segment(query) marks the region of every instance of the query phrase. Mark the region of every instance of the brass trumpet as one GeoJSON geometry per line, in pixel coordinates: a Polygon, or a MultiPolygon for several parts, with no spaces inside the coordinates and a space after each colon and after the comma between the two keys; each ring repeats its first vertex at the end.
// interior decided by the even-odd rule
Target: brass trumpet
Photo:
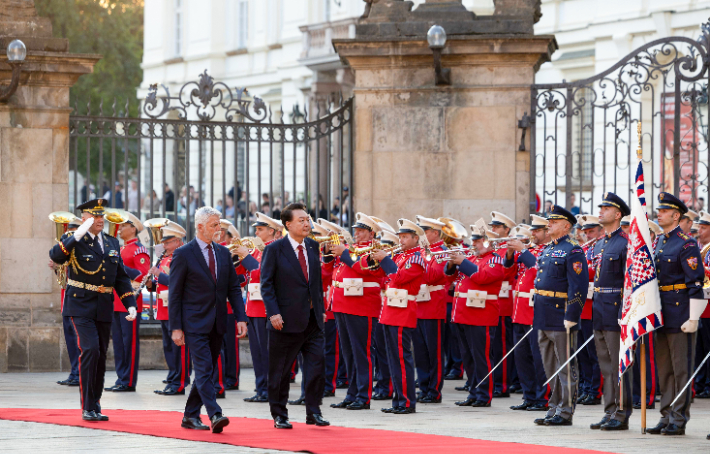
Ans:
{"type": "Polygon", "coordinates": [[[530,244],[532,239],[525,237],[505,237],[503,238],[497,238],[484,241],[483,245],[487,248],[492,245],[495,248],[499,248],[499,244],[514,240],[518,240],[525,244],[530,244]]]}
{"type": "Polygon", "coordinates": [[[169,219],[165,218],[155,218],[147,220],[142,224],[149,229],[153,242],[154,246],[156,246],[162,242],[163,233],[161,229],[166,226],[170,223],[169,219]]]}
{"type": "Polygon", "coordinates": [[[264,251],[265,245],[262,240],[258,237],[246,237],[241,239],[235,238],[227,247],[231,253],[235,253],[236,249],[242,246],[248,248],[251,255],[255,250],[264,251]]]}
{"type": "MultiPolygon", "coordinates": [[[[60,242],[61,238],[68,229],[68,224],[79,218],[70,212],[58,211],[49,214],[49,219],[55,223],[55,238],[56,242],[60,242]]],[[[56,266],[56,272],[57,282],[62,289],[66,289],[67,281],[67,272],[68,262],[56,266]]]]}
{"type": "MultiPolygon", "coordinates": [[[[402,251],[402,247],[398,245],[389,247],[385,247],[381,243],[377,243],[378,247],[376,247],[372,250],[365,254],[369,258],[374,250],[381,250],[385,252],[389,255],[393,256],[402,251]]],[[[374,270],[380,266],[380,262],[376,260],[372,259],[373,264],[363,268],[369,270],[374,270]]]]}
{"type": "Polygon", "coordinates": [[[121,223],[122,224],[126,222],[130,219],[127,214],[124,210],[112,208],[106,208],[105,211],[104,218],[108,224],[108,233],[110,236],[117,237],[118,227],[121,223]]]}
{"type": "Polygon", "coordinates": [[[475,247],[468,248],[462,247],[457,247],[446,250],[438,251],[428,251],[425,257],[425,261],[430,261],[435,258],[438,257],[449,259],[452,254],[460,253],[466,255],[472,253],[476,253],[475,247]]]}

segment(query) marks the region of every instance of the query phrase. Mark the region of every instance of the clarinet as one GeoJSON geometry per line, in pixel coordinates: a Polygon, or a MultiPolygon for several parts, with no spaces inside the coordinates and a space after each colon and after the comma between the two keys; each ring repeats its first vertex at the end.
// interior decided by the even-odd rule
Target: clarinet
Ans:
{"type": "MultiPolygon", "coordinates": [[[[134,292],[134,296],[137,297],[142,291],[147,283],[148,280],[151,275],[147,272],[146,274],[142,280],[140,285],[138,289],[134,292]]],[[[165,250],[158,259],[155,266],[158,266],[166,254],[165,250]]]]}

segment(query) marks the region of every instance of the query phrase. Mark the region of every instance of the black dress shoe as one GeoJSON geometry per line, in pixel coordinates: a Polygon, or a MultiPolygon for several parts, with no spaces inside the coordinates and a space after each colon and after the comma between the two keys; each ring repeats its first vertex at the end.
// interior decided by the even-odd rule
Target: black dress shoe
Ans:
{"type": "Polygon", "coordinates": [[[325,398],[329,397],[333,397],[335,396],[335,392],[333,391],[324,391],[323,397],[325,398]]]}
{"type": "Polygon", "coordinates": [[[556,415],[546,421],[544,425],[553,426],[569,426],[573,425],[571,417],[569,420],[564,418],[559,415],[556,415]]]}
{"type": "Polygon", "coordinates": [[[598,430],[602,428],[601,427],[609,422],[610,422],[610,418],[606,416],[596,423],[590,424],[590,429],[594,430],[598,430]]]}
{"type": "Polygon", "coordinates": [[[353,403],[352,401],[343,400],[342,402],[336,403],[330,405],[331,408],[345,408],[349,405],[353,403]]]}
{"type": "Polygon", "coordinates": [[[409,414],[416,413],[415,407],[397,407],[391,412],[394,414],[409,414]]]}
{"type": "MultiPolygon", "coordinates": [[[[641,409],[641,403],[634,403],[633,406],[634,409],[641,409]]],[[[647,405],[646,409],[655,409],[655,401],[654,404],[650,405],[647,405]]]]}
{"type": "Polygon", "coordinates": [[[168,380],[162,380],[163,385],[164,384],[168,384],[168,380]]]}
{"type": "Polygon", "coordinates": [[[280,416],[276,416],[274,420],[274,427],[278,429],[292,429],[293,427],[287,418],[282,417],[280,416]]]}
{"type": "Polygon", "coordinates": [[[242,399],[246,402],[260,403],[264,403],[268,402],[268,397],[264,396],[255,395],[249,398],[242,399]]]}
{"type": "Polygon", "coordinates": [[[184,389],[180,391],[177,390],[173,388],[167,387],[163,390],[156,390],[153,392],[159,395],[185,395],[185,391],[184,389]]]}
{"type": "Polygon", "coordinates": [[[661,422],[659,422],[655,427],[649,428],[646,429],[646,433],[651,434],[661,434],[663,429],[668,425],[661,422]]]}
{"type": "Polygon", "coordinates": [[[583,402],[582,401],[582,405],[600,405],[601,403],[601,399],[593,396],[589,395],[587,399],[583,402]]]}
{"type": "Polygon", "coordinates": [[[527,411],[548,411],[549,407],[548,405],[542,404],[534,404],[532,405],[525,410],[527,411]]]}
{"type": "Polygon", "coordinates": [[[308,425],[325,426],[329,426],[330,422],[324,419],[322,415],[320,414],[314,414],[312,415],[308,415],[306,419],[306,424],[308,425]]]}
{"type": "Polygon", "coordinates": [[[239,390],[239,385],[237,384],[229,386],[227,386],[225,387],[225,391],[230,390],[239,390]]]}
{"type": "Polygon", "coordinates": [[[547,416],[543,418],[539,418],[534,420],[534,424],[539,425],[546,425],[546,422],[552,418],[553,417],[547,417],[547,416]]]}
{"type": "Polygon", "coordinates": [[[664,435],[668,435],[672,436],[679,435],[685,435],[685,427],[680,427],[676,425],[671,423],[672,424],[668,424],[665,428],[661,430],[661,434],[664,435]]]}
{"type": "Polygon", "coordinates": [[[288,404],[293,405],[305,405],[305,397],[299,397],[298,399],[294,400],[290,400],[289,399],[288,404]]]}
{"type": "Polygon", "coordinates": [[[491,406],[490,402],[489,402],[477,400],[470,406],[475,407],[489,407],[491,406]]]}
{"type": "Polygon", "coordinates": [[[432,396],[427,396],[423,398],[418,401],[425,404],[430,404],[441,403],[442,401],[442,399],[440,398],[436,398],[432,396]]]}
{"type": "Polygon", "coordinates": [[[381,408],[381,411],[384,413],[393,413],[395,409],[395,407],[389,407],[387,408],[381,408]]]}
{"type": "Polygon", "coordinates": [[[458,391],[463,391],[468,392],[469,390],[469,386],[467,385],[466,385],[459,387],[455,387],[455,390],[458,391]]]}
{"type": "Polygon", "coordinates": [[[212,433],[221,433],[226,426],[229,425],[229,419],[220,413],[215,413],[210,419],[211,423],[211,427],[212,433]]]}
{"type": "Polygon", "coordinates": [[[373,395],[372,399],[377,401],[388,400],[392,399],[392,395],[387,395],[378,393],[373,395]]]}
{"type": "Polygon", "coordinates": [[[467,398],[466,400],[460,401],[455,402],[455,405],[460,406],[472,406],[476,401],[475,399],[467,398]]]}
{"type": "Polygon", "coordinates": [[[69,387],[76,386],[80,386],[80,381],[78,380],[68,380],[67,382],[67,386],[71,386],[69,387]]]}
{"type": "Polygon", "coordinates": [[[352,403],[346,407],[345,408],[349,410],[369,410],[370,408],[370,404],[366,404],[362,402],[358,401],[352,403]]]}
{"type": "Polygon", "coordinates": [[[521,404],[513,406],[510,407],[511,410],[526,410],[533,405],[533,404],[528,401],[523,401],[521,404]]]}
{"type": "Polygon", "coordinates": [[[577,404],[581,404],[587,399],[589,395],[587,394],[583,394],[579,396],[576,402],[577,404]]]}
{"type": "Polygon", "coordinates": [[[86,421],[93,421],[95,422],[100,420],[94,411],[89,411],[83,410],[82,413],[82,419],[86,421]]]}
{"type": "Polygon", "coordinates": [[[494,392],[493,397],[496,398],[505,398],[510,397],[510,393],[509,392],[505,392],[497,391],[498,392],[494,392]]]}
{"type": "Polygon", "coordinates": [[[137,388],[133,387],[124,385],[118,385],[114,387],[113,388],[112,392],[135,392],[137,388]]]}
{"type": "Polygon", "coordinates": [[[120,385],[115,385],[110,387],[106,387],[105,386],[104,391],[108,391],[110,392],[115,391],[113,390],[119,386],[120,385]]]}
{"type": "Polygon", "coordinates": [[[181,427],[189,429],[200,430],[208,430],[210,429],[207,425],[203,424],[199,417],[193,418],[183,417],[181,427]]]}
{"type": "Polygon", "coordinates": [[[94,413],[95,413],[99,421],[109,421],[109,417],[99,412],[95,411],[94,413]]]}
{"type": "Polygon", "coordinates": [[[68,377],[67,379],[60,381],[55,382],[60,385],[68,385],[68,384],[70,380],[68,377]]]}
{"type": "Polygon", "coordinates": [[[623,422],[618,420],[611,420],[605,424],[601,426],[601,431],[612,431],[629,430],[628,420],[623,422]]]}
{"type": "Polygon", "coordinates": [[[346,381],[337,381],[336,384],[336,389],[346,389],[349,387],[349,383],[346,381]]]}
{"type": "Polygon", "coordinates": [[[215,399],[221,399],[226,398],[225,393],[226,392],[220,392],[222,393],[217,392],[215,397],[217,398],[215,399]]]}

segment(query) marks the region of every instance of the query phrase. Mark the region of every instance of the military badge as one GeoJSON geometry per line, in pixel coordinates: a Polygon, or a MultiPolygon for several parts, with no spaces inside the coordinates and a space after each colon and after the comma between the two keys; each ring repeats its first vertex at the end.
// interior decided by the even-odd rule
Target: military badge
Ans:
{"type": "Polygon", "coordinates": [[[582,262],[574,262],[573,264],[573,268],[575,272],[579,275],[582,272],[583,268],[582,262]]]}
{"type": "Polygon", "coordinates": [[[553,258],[561,258],[566,256],[566,251],[562,250],[555,250],[549,255],[553,258]]]}
{"type": "Polygon", "coordinates": [[[108,257],[117,257],[119,255],[118,251],[114,250],[110,250],[108,255],[110,256],[108,257]]]}
{"type": "Polygon", "coordinates": [[[687,259],[688,266],[693,270],[696,270],[698,265],[698,262],[697,257],[693,257],[687,259]]]}
{"type": "Polygon", "coordinates": [[[660,201],[662,201],[664,197],[664,193],[660,193],[658,198],[659,198],[660,201]]]}
{"type": "Polygon", "coordinates": [[[405,267],[405,269],[410,269],[411,267],[411,262],[408,262],[405,267]]]}
{"type": "Polygon", "coordinates": [[[140,260],[140,264],[144,264],[146,260],[144,259],[146,258],[141,258],[140,260]]]}

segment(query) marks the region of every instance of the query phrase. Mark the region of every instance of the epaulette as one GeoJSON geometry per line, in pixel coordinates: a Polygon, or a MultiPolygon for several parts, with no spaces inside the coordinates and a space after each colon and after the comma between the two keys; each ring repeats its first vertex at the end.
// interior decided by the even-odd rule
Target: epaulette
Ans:
{"type": "Polygon", "coordinates": [[[620,236],[621,236],[626,239],[628,240],[628,234],[626,233],[622,230],[623,231],[619,232],[620,236]]]}
{"type": "Polygon", "coordinates": [[[408,260],[408,265],[415,264],[417,264],[421,266],[426,269],[426,264],[423,258],[420,254],[417,253],[411,256],[408,260]]]}
{"type": "Polygon", "coordinates": [[[679,230],[677,233],[679,237],[683,238],[681,239],[688,241],[686,240],[693,239],[687,235],[683,232],[679,230]]]}
{"type": "Polygon", "coordinates": [[[489,263],[492,265],[490,265],[492,268],[493,264],[497,264],[504,265],[504,258],[500,256],[496,253],[494,252],[492,255],[493,257],[489,263]]]}
{"type": "Polygon", "coordinates": [[[148,251],[147,250],[144,246],[140,245],[142,246],[137,247],[134,253],[134,257],[140,254],[145,254],[149,255],[148,251]]]}
{"type": "Polygon", "coordinates": [[[568,237],[566,240],[566,241],[574,246],[579,246],[579,243],[575,240],[571,238],[568,237]]]}
{"type": "Polygon", "coordinates": [[[66,232],[64,233],[63,233],[60,239],[60,241],[62,241],[66,239],[70,236],[74,234],[74,232],[66,232]]]}

